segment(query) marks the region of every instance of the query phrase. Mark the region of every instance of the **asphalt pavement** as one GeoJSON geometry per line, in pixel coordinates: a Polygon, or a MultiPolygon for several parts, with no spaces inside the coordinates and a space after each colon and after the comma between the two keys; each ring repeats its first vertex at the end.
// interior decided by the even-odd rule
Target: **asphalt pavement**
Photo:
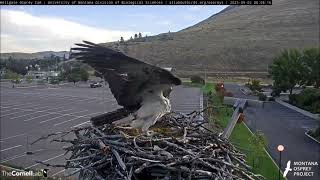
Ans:
{"type": "MultiPolygon", "coordinates": [[[[304,134],[305,132],[310,129],[317,127],[319,121],[303,115],[276,102],[265,102],[264,108],[250,107],[245,108],[245,122],[250,129],[254,132],[257,130],[261,130],[266,136],[268,144],[267,150],[274,160],[275,162],[279,163],[279,153],[277,150],[277,146],[281,144],[284,145],[285,149],[282,154],[281,169],[284,170],[288,161],[291,160],[291,167],[293,170],[288,173],[287,178],[290,180],[312,180],[320,179],[320,144],[312,140],[304,134]],[[293,162],[317,162],[318,166],[302,165],[294,165],[293,162]],[[305,172],[314,172],[312,176],[297,176],[297,174],[305,173],[305,175],[312,175],[305,172]],[[307,171],[299,170],[297,169],[303,167],[312,167],[307,171]]],[[[227,90],[233,92],[235,98],[236,97],[251,99],[253,97],[242,94],[239,90],[241,86],[236,84],[226,84],[225,86],[227,90]]]]}
{"type": "MultiPolygon", "coordinates": [[[[36,160],[54,164],[64,164],[65,160],[68,156],[64,156],[64,152],[62,148],[65,144],[46,141],[41,141],[32,145],[29,144],[41,136],[56,132],[67,130],[71,128],[89,125],[89,121],[90,117],[105,113],[119,108],[116,101],[107,87],[99,88],[90,88],[85,85],[75,87],[71,84],[67,84],[60,86],[48,86],[44,85],[28,87],[11,88],[11,86],[1,85],[1,110],[0,157],[0,164],[7,165],[35,170],[44,168],[45,167],[35,162],[36,160]],[[27,156],[26,152],[33,152],[27,156]]],[[[173,111],[185,113],[191,112],[202,108],[202,94],[199,88],[188,88],[180,86],[173,89],[170,97],[173,111]]],[[[62,175],[66,172],[61,168],[50,168],[48,172],[49,176],[57,176],[62,175]]]]}

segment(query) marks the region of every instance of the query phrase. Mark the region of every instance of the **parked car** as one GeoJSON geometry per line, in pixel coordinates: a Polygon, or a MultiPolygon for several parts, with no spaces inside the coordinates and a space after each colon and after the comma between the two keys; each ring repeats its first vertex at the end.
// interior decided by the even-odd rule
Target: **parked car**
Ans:
{"type": "Polygon", "coordinates": [[[90,84],[90,87],[93,88],[102,87],[102,84],[98,82],[94,82],[90,84]]]}

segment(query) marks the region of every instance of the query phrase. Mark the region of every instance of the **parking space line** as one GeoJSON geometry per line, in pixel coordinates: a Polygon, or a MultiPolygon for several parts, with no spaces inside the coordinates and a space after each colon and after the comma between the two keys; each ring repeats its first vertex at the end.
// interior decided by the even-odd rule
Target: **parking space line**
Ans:
{"type": "MultiPolygon", "coordinates": [[[[26,152],[12,156],[13,157],[9,157],[5,159],[3,159],[0,163],[2,163],[7,162],[18,158],[23,157],[27,155],[27,150],[26,152]]],[[[33,153],[45,150],[43,149],[40,149],[32,151],[33,153]]]]}
{"type": "Polygon", "coordinates": [[[17,137],[22,136],[27,134],[25,133],[21,133],[23,134],[19,134],[17,135],[11,136],[4,138],[0,139],[0,142],[4,142],[4,140],[6,140],[17,137]]]}
{"type": "MultiPolygon", "coordinates": [[[[46,112],[47,114],[42,115],[31,118],[24,120],[26,122],[31,121],[31,120],[46,116],[53,114],[57,114],[56,113],[50,112],[46,112]]],[[[59,113],[61,112],[73,110],[74,109],[69,109],[61,111],[59,113]]],[[[68,114],[62,114],[65,115],[70,115],[68,114]]]]}
{"type": "Polygon", "coordinates": [[[57,126],[68,122],[76,120],[82,118],[95,114],[102,113],[104,112],[96,112],[94,113],[93,113],[82,116],[77,117],[66,121],[64,121],[53,125],[56,126],[57,126]]]}
{"type": "Polygon", "coordinates": [[[63,169],[59,171],[51,175],[51,176],[55,176],[65,171],[65,169],[63,169]]]}
{"type": "MultiPolygon", "coordinates": [[[[62,109],[65,107],[61,107],[57,108],[54,108],[43,110],[30,113],[19,116],[9,118],[12,119],[14,119],[30,115],[41,112],[44,112],[48,114],[56,114],[56,112],[47,112],[45,111],[49,111],[57,109],[62,109]]],[[[62,112],[70,110],[73,110],[71,109],[66,109],[68,110],[59,111],[62,112]]]]}
{"type": "MultiPolygon", "coordinates": [[[[86,101],[86,103],[96,102],[97,101],[102,101],[106,99],[103,99],[103,100],[99,98],[85,98],[80,100],[78,99],[82,97],[74,96],[74,98],[70,99],[66,99],[65,96],[60,97],[58,98],[63,98],[65,100],[73,101],[69,103],[66,104],[76,103],[83,102],[81,101],[86,101]]],[[[104,103],[116,101],[113,99],[108,98],[107,100],[111,100],[109,101],[104,101],[104,103]]],[[[37,96],[37,98],[46,98],[51,96],[40,96],[42,97],[37,96]]],[[[23,105],[27,104],[23,102],[22,101],[19,105],[23,106],[23,105]]],[[[19,104],[15,104],[15,106],[19,106],[17,105],[19,104]]],[[[102,102],[98,102],[101,104],[102,104],[102,102]]],[[[34,104],[32,103],[27,103],[29,104],[34,104]]],[[[36,105],[35,106],[39,106],[38,104],[36,105]]],[[[11,108],[9,107],[4,107],[7,108],[11,108]]],[[[34,106],[30,106],[33,107],[34,107],[34,106]]],[[[7,110],[10,111],[12,110],[7,110]]],[[[34,103],[36,103],[35,101],[34,103]]],[[[12,107],[14,107],[13,105],[12,107]]]]}
{"type": "Polygon", "coordinates": [[[18,158],[26,156],[26,155],[24,152],[23,154],[12,156],[14,157],[8,158],[7,158],[1,161],[1,163],[7,162],[18,158]]]}
{"type": "Polygon", "coordinates": [[[52,99],[50,100],[55,99],[53,100],[60,99],[72,101],[76,99],[74,98],[70,98],[60,97],[56,97],[52,96],[54,97],[50,96],[44,95],[42,96],[24,96],[23,99],[28,100],[28,98],[31,99],[29,98],[36,99],[47,99],[45,100],[52,99]]]}
{"type": "Polygon", "coordinates": [[[73,128],[78,127],[84,124],[90,123],[90,121],[85,121],[85,122],[78,124],[74,126],[71,127],[73,128]]]}
{"type": "Polygon", "coordinates": [[[19,113],[21,113],[21,111],[17,112],[13,112],[8,114],[2,115],[0,117],[1,118],[14,114],[19,113]]]}
{"type": "Polygon", "coordinates": [[[42,121],[39,123],[43,123],[51,121],[58,118],[70,115],[76,114],[81,112],[85,112],[89,110],[82,110],[84,111],[80,111],[73,113],[67,114],[59,116],[49,119],[42,121]]]}
{"type": "MultiPolygon", "coordinates": [[[[4,108],[5,109],[14,107],[19,106],[24,106],[28,104],[35,104],[33,103],[21,103],[15,104],[11,105],[13,104],[6,105],[2,103],[1,104],[5,106],[1,106],[0,107],[2,107],[2,110],[4,108]]],[[[6,111],[1,111],[1,112],[5,112],[6,111]]],[[[38,104],[37,106],[39,106],[38,104]]],[[[9,110],[5,110],[7,111],[9,110]]]]}
{"type": "MultiPolygon", "coordinates": [[[[12,108],[11,110],[15,109],[23,111],[36,111],[38,110],[36,109],[30,109],[16,108],[12,108]]],[[[18,112],[14,112],[12,113],[6,114],[0,117],[5,117],[9,115],[15,114],[16,113],[20,113],[18,112]]],[[[41,107],[40,105],[41,109],[43,108],[47,108],[52,106],[43,106],[41,107]]],[[[42,111],[38,111],[39,112],[48,111],[46,110],[40,110],[42,111]]],[[[38,104],[37,106],[39,106],[38,104]]]]}
{"type": "MultiPolygon", "coordinates": [[[[63,154],[58,155],[43,161],[41,162],[47,162],[51,160],[55,159],[64,155],[66,153],[61,153],[63,154]]],[[[37,164],[34,164],[25,168],[26,169],[30,169],[32,167],[39,165],[39,163],[35,163],[37,164]]]]}
{"type": "MultiPolygon", "coordinates": [[[[32,96],[35,98],[46,98],[46,99],[48,98],[63,99],[75,100],[82,99],[81,101],[86,100],[90,100],[94,99],[96,100],[100,100],[100,98],[84,98],[80,96],[73,96],[69,95],[65,96],[61,96],[61,94],[57,94],[45,95],[42,93],[36,93],[38,94],[32,93],[28,93],[30,94],[34,94],[36,95],[40,94],[40,96],[32,96]]],[[[31,97],[29,96],[23,96],[26,97],[31,97]]]]}
{"type": "Polygon", "coordinates": [[[4,149],[0,150],[0,152],[2,152],[13,149],[23,146],[24,145],[18,145],[16,146],[11,147],[4,149]]]}
{"type": "Polygon", "coordinates": [[[11,109],[7,109],[9,110],[2,111],[0,111],[2,113],[7,112],[10,111],[9,112],[13,110],[11,109]]]}
{"type": "MultiPolygon", "coordinates": [[[[62,111],[58,112],[46,112],[47,111],[55,109],[62,109],[66,107],[58,107],[60,108],[55,108],[38,111],[36,110],[24,110],[26,109],[14,108],[17,109],[24,111],[36,111],[32,113],[29,113],[28,115],[41,112],[45,112],[48,114],[53,114],[64,115],[68,115],[66,114],[61,113],[59,112],[64,112],[62,111]]],[[[11,117],[13,118],[9,118],[12,119],[19,118],[17,117],[11,117]]],[[[26,114],[19,116],[20,117],[26,116],[26,114]]],[[[10,115],[11,114],[8,114],[4,116],[10,115]]],[[[72,115],[70,116],[75,116],[73,115],[72,115]]],[[[68,110],[63,110],[66,111],[68,110]]],[[[71,109],[67,109],[69,110],[71,109]]]]}
{"type": "Polygon", "coordinates": [[[89,100],[94,99],[99,100],[102,98],[96,97],[98,98],[94,98],[90,97],[91,98],[87,97],[77,96],[69,95],[61,96],[61,94],[51,94],[47,97],[64,97],[62,98],[69,97],[79,99],[84,99],[89,100]]]}

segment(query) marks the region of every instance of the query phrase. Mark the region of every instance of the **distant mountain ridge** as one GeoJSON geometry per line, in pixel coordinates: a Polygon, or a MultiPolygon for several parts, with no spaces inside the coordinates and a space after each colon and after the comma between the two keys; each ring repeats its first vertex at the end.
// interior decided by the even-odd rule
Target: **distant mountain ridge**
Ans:
{"type": "Polygon", "coordinates": [[[1,53],[0,58],[3,59],[9,59],[10,57],[14,59],[40,59],[47,58],[51,57],[51,55],[57,56],[63,58],[65,56],[67,59],[69,55],[69,52],[67,51],[41,51],[43,52],[29,53],[18,52],[6,53],[1,53]]]}

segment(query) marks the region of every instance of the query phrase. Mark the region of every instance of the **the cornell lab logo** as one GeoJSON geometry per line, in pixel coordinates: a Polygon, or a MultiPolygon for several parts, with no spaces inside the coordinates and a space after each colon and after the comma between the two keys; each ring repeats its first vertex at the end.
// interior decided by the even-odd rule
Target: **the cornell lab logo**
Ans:
{"type": "Polygon", "coordinates": [[[42,171],[43,177],[47,177],[48,176],[47,171],[48,173],[48,169],[42,169],[42,171]]]}
{"type": "Polygon", "coordinates": [[[294,161],[293,163],[293,167],[291,167],[291,163],[290,159],[287,163],[285,170],[283,174],[283,177],[285,177],[290,173],[288,172],[293,173],[293,176],[303,177],[307,177],[314,176],[314,172],[313,167],[318,166],[318,162],[306,161],[294,161]]]}

